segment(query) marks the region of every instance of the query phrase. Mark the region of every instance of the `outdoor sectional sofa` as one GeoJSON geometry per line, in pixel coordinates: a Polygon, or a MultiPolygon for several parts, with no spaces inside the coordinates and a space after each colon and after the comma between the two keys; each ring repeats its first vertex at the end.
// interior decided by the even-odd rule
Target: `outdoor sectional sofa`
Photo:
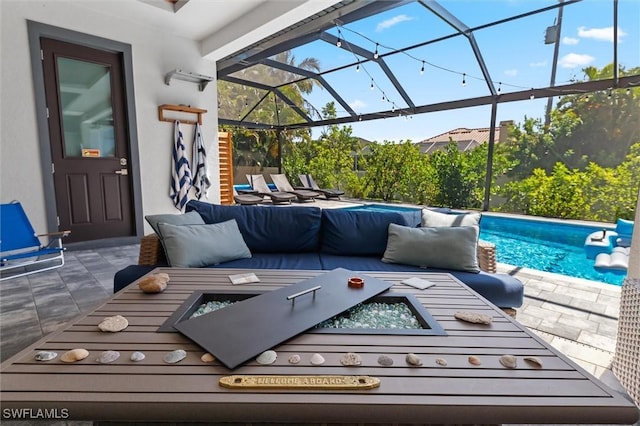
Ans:
{"type": "MultiPolygon", "coordinates": [[[[401,237],[389,236],[392,229],[401,233],[432,232],[435,228],[420,228],[422,214],[421,210],[402,212],[380,212],[295,206],[288,207],[268,206],[218,205],[197,201],[189,201],[184,215],[156,215],[147,218],[157,232],[163,235],[163,245],[155,234],[145,236],[141,243],[139,264],[129,266],[116,273],[114,279],[114,293],[158,266],[202,266],[218,268],[260,269],[331,270],[340,267],[355,271],[391,271],[448,272],[502,309],[520,307],[523,301],[523,284],[517,279],[507,274],[495,273],[495,249],[490,245],[478,244],[476,227],[473,254],[478,253],[479,265],[442,268],[428,268],[395,262],[393,257],[402,253],[392,251],[390,245],[401,237]],[[173,261],[168,263],[162,246],[173,261]]],[[[434,241],[429,250],[412,250],[409,256],[421,252],[447,255],[447,242],[434,241]]],[[[464,238],[474,238],[467,231],[475,227],[463,226],[454,232],[465,232],[464,238]]]]}

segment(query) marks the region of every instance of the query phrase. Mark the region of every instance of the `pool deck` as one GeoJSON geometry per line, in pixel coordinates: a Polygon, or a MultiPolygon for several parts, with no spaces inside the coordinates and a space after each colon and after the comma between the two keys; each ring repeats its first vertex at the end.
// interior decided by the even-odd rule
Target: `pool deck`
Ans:
{"type": "MultiPolygon", "coordinates": [[[[66,262],[63,268],[5,281],[0,288],[0,358],[4,360],[58,327],[107,300],[112,295],[113,274],[128,265],[137,263],[139,244],[117,247],[88,250],[68,251],[65,256],[66,262]]],[[[614,388],[621,387],[610,369],[615,349],[621,288],[614,285],[580,279],[528,269],[499,264],[498,271],[514,275],[525,284],[525,304],[518,309],[517,320],[538,334],[589,372],[614,388]]],[[[327,208],[343,207],[356,202],[344,201],[319,201],[307,204],[327,208]]]]}

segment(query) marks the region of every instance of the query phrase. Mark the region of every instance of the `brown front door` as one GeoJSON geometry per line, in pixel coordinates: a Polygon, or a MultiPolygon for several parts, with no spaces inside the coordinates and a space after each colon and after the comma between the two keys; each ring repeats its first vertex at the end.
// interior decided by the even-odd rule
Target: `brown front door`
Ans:
{"type": "Polygon", "coordinates": [[[125,97],[122,59],[120,54],[95,49],[50,39],[42,38],[41,42],[52,161],[59,230],[72,230],[68,242],[75,242],[135,235],[135,227],[133,221],[131,180],[129,176],[129,141],[125,110],[125,97]]]}

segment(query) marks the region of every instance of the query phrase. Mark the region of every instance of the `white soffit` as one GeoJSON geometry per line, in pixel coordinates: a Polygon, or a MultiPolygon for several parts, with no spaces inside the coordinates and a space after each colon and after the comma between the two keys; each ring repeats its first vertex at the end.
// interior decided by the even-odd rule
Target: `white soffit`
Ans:
{"type": "Polygon", "coordinates": [[[174,10],[174,5],[164,0],[84,0],[72,2],[77,6],[81,7],[116,18],[130,21],[133,26],[147,26],[159,28],[168,33],[185,38],[198,41],[202,40],[221,29],[227,26],[258,7],[267,0],[196,0],[180,1],[174,10]]]}
{"type": "Polygon", "coordinates": [[[210,60],[218,60],[236,52],[294,24],[327,8],[339,2],[339,0],[269,0],[263,2],[234,21],[230,20],[227,25],[202,40],[202,56],[210,60]]]}

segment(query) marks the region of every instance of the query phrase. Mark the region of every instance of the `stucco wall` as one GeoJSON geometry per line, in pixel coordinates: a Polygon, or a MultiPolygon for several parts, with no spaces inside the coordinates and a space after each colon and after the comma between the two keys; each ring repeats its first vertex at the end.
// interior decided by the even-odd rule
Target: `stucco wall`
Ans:
{"type": "MultiPolygon", "coordinates": [[[[203,131],[208,150],[210,171],[213,184],[207,201],[219,202],[219,176],[217,158],[217,97],[215,83],[209,84],[204,92],[200,92],[196,84],[175,79],[168,87],[164,82],[164,74],[176,68],[207,75],[215,75],[215,63],[202,59],[199,44],[195,41],[177,37],[143,24],[138,25],[119,17],[117,2],[113,2],[113,13],[105,13],[111,6],[103,7],[101,13],[85,7],[79,1],[44,1],[0,0],[1,36],[1,67],[0,90],[1,96],[0,135],[0,201],[4,203],[16,199],[22,202],[37,231],[46,232],[46,216],[36,121],[36,111],[28,42],[27,19],[132,45],[133,59],[133,70],[140,164],[131,166],[141,170],[143,214],[178,213],[168,197],[173,127],[171,123],[158,121],[157,107],[161,104],[185,104],[209,110],[203,119],[203,131]]],[[[189,153],[193,135],[193,126],[182,126],[189,153]]],[[[145,233],[152,232],[145,223],[145,233]]]]}

